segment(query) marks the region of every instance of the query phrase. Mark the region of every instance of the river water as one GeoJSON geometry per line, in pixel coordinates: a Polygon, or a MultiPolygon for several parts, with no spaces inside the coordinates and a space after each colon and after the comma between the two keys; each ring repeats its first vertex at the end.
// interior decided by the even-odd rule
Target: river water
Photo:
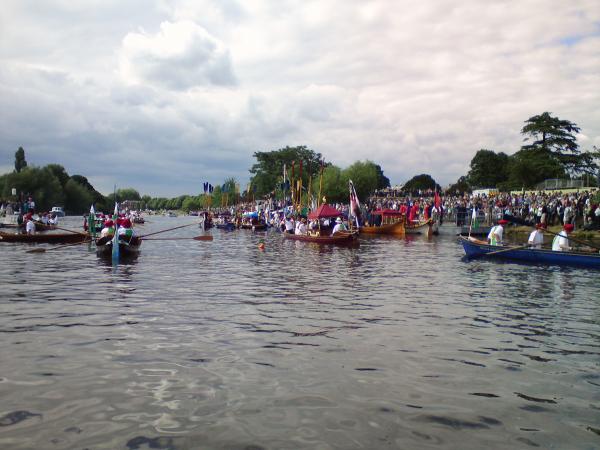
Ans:
{"type": "MultiPolygon", "coordinates": [[[[281,234],[213,231],[214,241],[145,241],[138,259],[113,267],[84,245],[41,253],[27,253],[23,244],[0,244],[3,264],[0,268],[0,448],[5,449],[424,449],[514,449],[519,448],[600,449],[600,279],[598,271],[462,259],[463,250],[452,236],[362,239],[357,248],[329,247],[283,240],[281,234]],[[262,238],[266,250],[257,248],[262,238]]],[[[194,219],[154,217],[137,231],[146,233],[188,223],[194,219]]],[[[190,237],[201,233],[195,225],[155,237],[190,237]]],[[[79,219],[69,218],[63,224],[79,225],[79,219]]]]}

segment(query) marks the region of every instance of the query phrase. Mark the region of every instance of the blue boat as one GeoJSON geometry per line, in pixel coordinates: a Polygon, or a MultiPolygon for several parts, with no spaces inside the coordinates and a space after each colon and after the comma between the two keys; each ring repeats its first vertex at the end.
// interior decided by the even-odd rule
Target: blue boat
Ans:
{"type": "Polygon", "coordinates": [[[484,257],[488,254],[494,252],[494,254],[488,256],[490,259],[495,258],[520,262],[569,266],[575,266],[600,269],[600,253],[561,252],[543,249],[522,248],[523,246],[516,247],[512,249],[508,246],[493,246],[473,238],[458,237],[468,258],[484,257]]]}
{"type": "Polygon", "coordinates": [[[235,228],[235,224],[231,222],[220,224],[222,223],[218,223],[215,225],[217,229],[219,229],[227,231],[234,231],[236,227],[235,228]]]}

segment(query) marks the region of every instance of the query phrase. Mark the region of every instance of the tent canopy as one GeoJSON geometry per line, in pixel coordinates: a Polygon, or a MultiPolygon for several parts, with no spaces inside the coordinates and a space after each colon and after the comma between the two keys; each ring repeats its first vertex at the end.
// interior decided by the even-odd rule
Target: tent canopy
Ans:
{"type": "Polygon", "coordinates": [[[312,220],[317,219],[337,217],[341,215],[341,212],[336,209],[332,206],[327,204],[322,204],[324,205],[319,206],[316,210],[311,212],[307,217],[312,220]]]}

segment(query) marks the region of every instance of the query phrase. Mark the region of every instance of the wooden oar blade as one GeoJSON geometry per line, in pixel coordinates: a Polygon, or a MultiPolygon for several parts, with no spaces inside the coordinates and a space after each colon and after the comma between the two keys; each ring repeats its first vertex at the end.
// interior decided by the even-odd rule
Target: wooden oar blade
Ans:
{"type": "Polygon", "coordinates": [[[46,251],[46,249],[44,248],[34,248],[36,249],[27,250],[26,253],[42,253],[46,251]]]}
{"type": "Polygon", "coordinates": [[[203,236],[199,236],[193,237],[193,240],[204,241],[213,241],[213,236],[211,235],[207,235],[203,236]]]}

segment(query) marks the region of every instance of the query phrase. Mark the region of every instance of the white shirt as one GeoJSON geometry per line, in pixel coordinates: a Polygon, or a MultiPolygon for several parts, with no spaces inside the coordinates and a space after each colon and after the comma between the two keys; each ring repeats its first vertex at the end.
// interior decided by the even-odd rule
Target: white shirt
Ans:
{"type": "Polygon", "coordinates": [[[497,225],[493,227],[492,228],[488,235],[488,240],[490,240],[492,246],[493,245],[502,245],[503,237],[503,229],[502,225],[497,225]]]}
{"type": "Polygon", "coordinates": [[[346,230],[346,228],[343,223],[336,223],[336,224],[333,229],[332,234],[333,235],[337,232],[346,230]]]}
{"type": "Polygon", "coordinates": [[[29,234],[34,234],[35,232],[35,224],[32,219],[26,222],[26,233],[29,234]]]}
{"type": "Polygon", "coordinates": [[[286,219],[285,222],[285,230],[289,232],[294,230],[294,223],[290,220],[286,219]]]}
{"type": "Polygon", "coordinates": [[[569,249],[569,240],[567,236],[567,232],[563,229],[554,239],[553,241],[552,248],[553,251],[568,251],[569,249]]]}
{"type": "Polygon", "coordinates": [[[537,229],[536,228],[530,235],[528,239],[528,244],[533,248],[537,249],[541,249],[544,241],[544,237],[543,232],[537,229]]]}
{"type": "Polygon", "coordinates": [[[295,234],[307,234],[307,228],[305,224],[300,222],[297,227],[295,231],[295,234]]]}

